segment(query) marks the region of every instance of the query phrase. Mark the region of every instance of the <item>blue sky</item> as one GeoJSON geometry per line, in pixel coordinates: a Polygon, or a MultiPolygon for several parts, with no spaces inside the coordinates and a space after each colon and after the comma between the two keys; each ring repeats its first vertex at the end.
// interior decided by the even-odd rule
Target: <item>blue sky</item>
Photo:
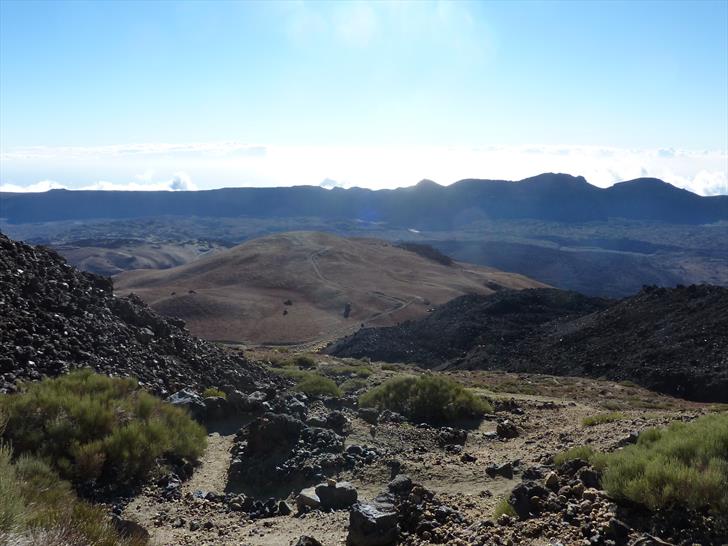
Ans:
{"type": "Polygon", "coordinates": [[[0,1],[0,183],[7,187],[163,187],[176,179],[176,188],[317,183],[327,177],[345,185],[384,187],[411,184],[426,176],[447,184],[463,177],[519,178],[548,169],[584,174],[600,185],[639,175],[659,176],[702,193],[728,193],[728,2],[414,2],[410,3],[300,2],[38,2],[0,1]]]}

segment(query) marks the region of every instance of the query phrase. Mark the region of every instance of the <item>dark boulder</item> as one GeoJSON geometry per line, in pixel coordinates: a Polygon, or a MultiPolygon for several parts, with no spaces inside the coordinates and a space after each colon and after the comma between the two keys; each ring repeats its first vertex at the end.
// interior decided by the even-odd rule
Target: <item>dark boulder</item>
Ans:
{"type": "Polygon", "coordinates": [[[399,530],[397,513],[393,508],[382,505],[356,503],[350,511],[350,519],[347,546],[390,546],[396,544],[398,540],[399,530]]]}

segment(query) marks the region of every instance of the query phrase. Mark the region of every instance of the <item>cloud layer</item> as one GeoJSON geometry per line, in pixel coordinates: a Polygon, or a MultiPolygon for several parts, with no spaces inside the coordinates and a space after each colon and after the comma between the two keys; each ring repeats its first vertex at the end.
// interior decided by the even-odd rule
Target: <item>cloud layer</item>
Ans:
{"type": "Polygon", "coordinates": [[[632,149],[591,146],[562,146],[418,147],[286,147],[255,145],[232,142],[179,144],[155,143],[91,147],[27,147],[4,151],[0,156],[0,191],[45,191],[56,188],[116,190],[167,190],[172,191],[247,186],[288,186],[301,184],[344,187],[392,188],[411,185],[426,177],[445,185],[464,178],[483,178],[517,180],[545,172],[562,172],[583,176],[591,183],[605,188],[617,182],[642,177],[655,177],[702,195],[728,194],[728,151],[657,149],[632,149]]]}

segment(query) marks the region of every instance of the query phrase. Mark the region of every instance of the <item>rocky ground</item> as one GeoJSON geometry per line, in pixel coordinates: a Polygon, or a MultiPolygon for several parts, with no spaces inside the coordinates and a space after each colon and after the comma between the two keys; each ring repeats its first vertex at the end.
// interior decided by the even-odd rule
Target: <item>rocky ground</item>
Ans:
{"type": "Polygon", "coordinates": [[[636,295],[616,301],[591,298],[572,292],[553,289],[502,291],[490,296],[470,295],[452,300],[425,318],[386,328],[366,328],[334,344],[327,351],[335,355],[396,362],[410,362],[440,369],[486,369],[582,376],[633,381],[650,389],[694,400],[728,402],[728,288],[706,285],[670,288],[646,287],[636,295]]]}
{"type": "MultiPolygon", "coordinates": [[[[453,373],[456,378],[494,399],[497,412],[480,422],[460,423],[453,429],[437,428],[357,409],[353,401],[313,400],[300,395],[272,398],[239,422],[228,422],[211,432],[208,449],[191,480],[178,486],[179,494],[165,497],[165,488],[154,484],[126,506],[123,516],[146,526],[157,544],[202,544],[293,545],[304,535],[328,545],[351,544],[360,546],[397,543],[411,545],[440,544],[567,545],[638,545],[691,542],[709,544],[704,533],[662,528],[652,520],[640,520],[640,512],[619,507],[598,488],[592,471],[576,465],[558,470],[549,457],[571,446],[586,444],[600,450],[612,450],[633,441],[635,432],[679,419],[688,420],[719,408],[658,395],[635,386],[588,379],[470,371],[453,373]],[[594,426],[583,426],[582,419],[620,406],[619,420],[594,426]],[[501,500],[512,497],[521,517],[497,516],[494,511],[501,500]],[[311,437],[326,438],[317,444],[311,437]]],[[[371,385],[401,372],[372,363],[371,385]]]]}

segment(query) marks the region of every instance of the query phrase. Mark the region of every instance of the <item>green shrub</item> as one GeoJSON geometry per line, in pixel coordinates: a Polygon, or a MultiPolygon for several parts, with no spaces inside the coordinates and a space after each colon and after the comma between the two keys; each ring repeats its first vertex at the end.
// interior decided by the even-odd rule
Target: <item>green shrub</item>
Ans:
{"type": "Polygon", "coordinates": [[[359,400],[361,407],[375,407],[381,410],[386,409],[400,413],[411,420],[426,421],[437,423],[472,417],[478,417],[493,411],[491,405],[485,400],[476,396],[460,384],[443,376],[426,374],[418,377],[410,376],[392,378],[381,385],[362,395],[359,400]]]}
{"type": "Polygon", "coordinates": [[[10,537],[10,543],[25,544],[92,544],[100,546],[129,546],[141,544],[141,540],[121,539],[111,524],[104,510],[79,500],[74,493],[69,483],[61,480],[48,464],[34,457],[22,455],[13,463],[11,450],[6,446],[0,445],[0,540],[10,537]]]}
{"type": "Polygon", "coordinates": [[[511,517],[516,518],[517,514],[515,510],[508,500],[504,498],[495,506],[493,516],[495,520],[499,519],[503,515],[507,515],[511,517]]]}
{"type": "Polygon", "coordinates": [[[339,386],[342,391],[346,393],[351,393],[366,388],[368,384],[366,380],[362,378],[350,378],[345,381],[339,386]]]}
{"type": "Polygon", "coordinates": [[[707,415],[691,423],[675,422],[666,429],[651,429],[642,433],[636,444],[619,451],[605,455],[602,485],[615,498],[627,499],[654,509],[674,505],[697,509],[710,508],[720,514],[728,513],[728,415],[707,415]]]}
{"type": "Polygon", "coordinates": [[[334,381],[314,373],[309,373],[299,381],[295,389],[309,396],[321,396],[342,397],[342,392],[341,391],[334,381]]]}
{"type": "Polygon", "coordinates": [[[297,355],[293,360],[293,364],[297,366],[302,369],[311,369],[316,368],[316,362],[311,356],[305,355],[297,355]]]}
{"type": "Polygon", "coordinates": [[[387,371],[400,371],[402,367],[396,364],[383,364],[381,367],[382,370],[387,371]]]}
{"type": "Polygon", "coordinates": [[[202,393],[203,398],[211,397],[215,397],[226,398],[226,393],[214,387],[207,387],[202,393]]]}
{"type": "Polygon", "coordinates": [[[366,378],[370,377],[373,373],[371,369],[365,366],[356,366],[341,364],[329,364],[319,369],[325,375],[333,377],[351,377],[366,378]]]}
{"type": "Polygon", "coordinates": [[[144,479],[155,465],[156,459],[166,455],[196,459],[205,448],[206,434],[205,429],[192,420],[187,413],[141,390],[135,381],[98,375],[88,370],[83,370],[57,378],[28,385],[22,393],[0,397],[0,408],[8,417],[4,437],[11,442],[16,453],[33,455],[53,462],[62,477],[77,482],[93,480],[119,485],[144,479]]]}
{"type": "Polygon", "coordinates": [[[554,455],[553,460],[555,465],[560,466],[569,461],[579,459],[587,461],[590,461],[595,451],[589,446],[576,446],[554,455]]]}
{"type": "Polygon", "coordinates": [[[595,426],[600,424],[604,424],[619,421],[625,419],[626,417],[623,413],[619,412],[604,412],[606,413],[597,414],[593,416],[586,417],[582,419],[582,426],[595,426]]]}

